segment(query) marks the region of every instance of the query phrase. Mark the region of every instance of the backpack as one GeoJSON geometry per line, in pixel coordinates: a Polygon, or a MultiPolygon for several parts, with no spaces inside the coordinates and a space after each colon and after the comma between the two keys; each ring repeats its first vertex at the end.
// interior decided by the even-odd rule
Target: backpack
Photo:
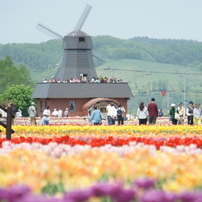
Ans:
{"type": "Polygon", "coordinates": [[[117,110],[117,115],[118,117],[122,117],[122,110],[120,109],[117,110]]]}

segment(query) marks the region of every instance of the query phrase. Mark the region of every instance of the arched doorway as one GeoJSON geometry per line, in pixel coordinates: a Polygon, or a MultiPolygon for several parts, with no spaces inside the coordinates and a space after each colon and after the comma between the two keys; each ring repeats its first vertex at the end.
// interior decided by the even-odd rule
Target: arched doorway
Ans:
{"type": "Polygon", "coordinates": [[[83,105],[82,110],[83,115],[87,115],[90,116],[93,110],[93,106],[96,105],[101,112],[103,119],[106,119],[107,115],[107,111],[106,109],[109,104],[109,103],[113,103],[116,108],[118,108],[119,103],[116,100],[107,98],[96,98],[94,99],[93,99],[89,101],[83,105]]]}

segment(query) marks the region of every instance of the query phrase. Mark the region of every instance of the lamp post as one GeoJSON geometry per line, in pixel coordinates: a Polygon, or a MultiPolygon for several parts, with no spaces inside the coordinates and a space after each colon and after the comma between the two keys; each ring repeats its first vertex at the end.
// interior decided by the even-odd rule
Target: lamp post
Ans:
{"type": "Polygon", "coordinates": [[[152,75],[149,71],[148,69],[148,72],[146,74],[148,77],[148,101],[149,103],[151,98],[150,91],[150,75],[152,75]]]}
{"type": "Polygon", "coordinates": [[[192,69],[190,68],[188,69],[184,72],[184,107],[186,111],[186,73],[192,69]]]}

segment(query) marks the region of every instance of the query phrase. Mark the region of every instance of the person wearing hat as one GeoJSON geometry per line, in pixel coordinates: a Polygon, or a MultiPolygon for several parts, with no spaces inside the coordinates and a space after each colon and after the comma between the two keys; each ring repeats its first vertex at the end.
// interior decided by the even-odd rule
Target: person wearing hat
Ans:
{"type": "Polygon", "coordinates": [[[36,109],[34,105],[36,104],[33,102],[31,102],[31,105],[28,109],[28,113],[30,118],[31,124],[32,125],[36,125],[36,109]]]}
{"type": "Polygon", "coordinates": [[[49,125],[50,117],[49,118],[50,114],[46,111],[42,113],[44,114],[43,115],[40,121],[39,125],[49,125]]]}
{"type": "Polygon", "coordinates": [[[175,111],[176,113],[175,105],[173,102],[171,105],[171,108],[169,112],[170,116],[170,120],[172,121],[173,125],[177,125],[177,121],[179,121],[175,119],[175,111]]]}
{"type": "Polygon", "coordinates": [[[188,117],[188,123],[189,125],[193,125],[193,112],[194,108],[193,105],[194,105],[193,101],[190,101],[189,103],[189,107],[187,108],[187,112],[186,113],[188,117]]]}
{"type": "Polygon", "coordinates": [[[179,115],[180,119],[178,121],[179,126],[180,125],[184,125],[185,112],[185,108],[183,107],[182,102],[179,102],[179,108],[178,106],[177,111],[179,115]]]}

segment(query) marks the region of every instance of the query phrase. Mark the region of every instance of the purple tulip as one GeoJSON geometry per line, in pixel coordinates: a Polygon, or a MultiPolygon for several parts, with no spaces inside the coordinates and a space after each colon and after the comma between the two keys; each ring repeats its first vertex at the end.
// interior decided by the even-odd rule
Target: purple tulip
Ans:
{"type": "Polygon", "coordinates": [[[145,192],[141,198],[141,200],[139,201],[144,202],[164,202],[164,192],[161,190],[149,190],[145,192]]]}
{"type": "Polygon", "coordinates": [[[88,198],[92,196],[92,194],[91,189],[86,189],[88,190],[78,190],[69,192],[64,195],[64,201],[68,200],[74,202],[83,202],[87,200],[88,200],[88,198]]]}
{"type": "Polygon", "coordinates": [[[129,202],[134,199],[135,199],[136,195],[136,192],[132,189],[128,189],[126,190],[122,190],[119,192],[114,196],[113,195],[113,199],[112,197],[113,201],[118,202],[129,202]]]}
{"type": "Polygon", "coordinates": [[[0,189],[0,201],[3,200],[9,199],[8,198],[8,191],[5,189],[0,189]]]}
{"type": "Polygon", "coordinates": [[[135,180],[134,184],[139,188],[149,189],[153,187],[154,187],[155,183],[155,180],[154,179],[150,179],[147,178],[143,179],[135,180]]]}
{"type": "Polygon", "coordinates": [[[181,193],[179,196],[179,198],[180,198],[182,202],[198,202],[199,200],[202,196],[200,193],[196,192],[183,192],[185,193],[181,193]]]}
{"type": "Polygon", "coordinates": [[[29,187],[25,185],[20,185],[16,186],[13,186],[8,189],[8,202],[14,202],[19,199],[20,200],[24,198],[25,197],[30,194],[30,190],[31,191],[29,187]]]}
{"type": "Polygon", "coordinates": [[[92,195],[96,197],[105,196],[107,196],[109,193],[109,187],[110,185],[106,183],[99,183],[94,185],[91,187],[91,189],[92,195]]]}
{"type": "Polygon", "coordinates": [[[164,193],[164,197],[163,201],[166,202],[174,202],[178,200],[179,198],[176,194],[172,193],[164,193]]]}

